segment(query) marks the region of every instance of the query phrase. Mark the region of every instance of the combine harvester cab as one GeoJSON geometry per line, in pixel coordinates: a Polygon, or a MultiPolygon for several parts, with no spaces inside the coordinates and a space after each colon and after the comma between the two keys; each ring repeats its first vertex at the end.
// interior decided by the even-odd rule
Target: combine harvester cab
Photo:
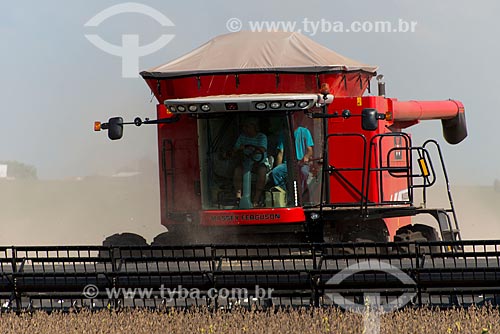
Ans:
{"type": "MultiPolygon", "coordinates": [[[[467,135],[463,105],[457,101],[415,101],[403,102],[385,97],[385,84],[379,80],[379,96],[369,96],[370,82],[376,74],[377,67],[363,64],[340,55],[297,33],[274,32],[268,33],[242,32],[220,36],[176,60],[141,73],[159,102],[157,109],[157,120],[136,120],[133,124],[158,123],[158,147],[160,168],[161,214],[162,224],[170,230],[154,239],[154,245],[257,242],[296,241],[332,242],[337,241],[440,240],[459,240],[460,236],[449,189],[450,208],[430,209],[414,206],[414,192],[420,188],[424,190],[435,183],[436,176],[428,148],[433,145],[440,151],[436,141],[427,142],[421,147],[413,147],[410,136],[400,131],[423,120],[442,119],[444,136],[452,145],[461,142],[467,135]],[[248,122],[265,142],[260,148],[246,144],[242,150],[235,152],[235,145],[248,122]],[[432,227],[419,224],[411,226],[411,217],[421,213],[431,214],[438,222],[439,232],[432,227]]],[[[121,118],[114,118],[104,125],[112,140],[121,137],[123,122],[121,118]]],[[[104,244],[120,244],[124,239],[117,235],[104,244]]]]}

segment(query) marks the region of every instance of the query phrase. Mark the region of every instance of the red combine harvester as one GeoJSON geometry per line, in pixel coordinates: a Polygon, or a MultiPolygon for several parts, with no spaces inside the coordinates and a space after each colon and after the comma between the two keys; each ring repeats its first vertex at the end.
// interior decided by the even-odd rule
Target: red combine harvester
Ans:
{"type": "MultiPolygon", "coordinates": [[[[161,199],[161,222],[169,230],[154,239],[153,245],[262,242],[324,242],[428,240],[461,240],[449,187],[450,208],[428,209],[425,203],[425,190],[436,182],[436,171],[443,171],[448,185],[446,172],[437,141],[431,140],[420,146],[413,146],[411,137],[403,130],[424,120],[439,119],[442,123],[444,137],[449,144],[457,144],[467,136],[464,108],[460,101],[402,101],[385,97],[385,82],[378,75],[378,96],[370,95],[370,82],[376,75],[377,67],[363,64],[340,55],[297,33],[278,32],[266,33],[241,32],[217,37],[191,52],[173,61],[141,73],[159,102],[156,120],[137,118],[134,122],[125,123],[121,117],[111,118],[108,123],[96,123],[96,130],[107,129],[110,139],[120,139],[125,124],[157,124],[161,199]],[[436,219],[439,230],[423,224],[411,225],[411,216],[427,213],[436,219]],[[440,154],[440,169],[435,169],[431,160],[431,151],[440,154]],[[417,189],[424,193],[422,206],[413,205],[417,189]]],[[[112,236],[105,241],[105,245],[145,244],[144,238],[126,233],[112,236]]]]}
{"type": "Polygon", "coordinates": [[[410,136],[401,131],[423,120],[441,119],[445,140],[454,145],[467,137],[463,104],[457,101],[401,101],[385,97],[385,85],[378,75],[378,96],[370,95],[370,82],[376,75],[376,67],[365,65],[339,55],[296,33],[259,33],[241,32],[218,37],[177,60],[141,73],[159,102],[155,120],[137,118],[130,123],[117,116],[105,123],[96,122],[95,130],[106,129],[110,139],[121,139],[125,124],[157,124],[161,199],[161,218],[168,231],[156,237],[150,246],[142,236],[129,233],[116,234],[107,238],[102,246],[0,247],[0,302],[3,310],[61,309],[66,310],[131,307],[183,308],[202,305],[211,309],[260,306],[364,306],[378,296],[385,311],[404,306],[466,307],[472,305],[500,305],[500,240],[461,241],[446,171],[438,144],[433,139],[414,147],[410,136]],[[450,204],[448,208],[428,208],[426,202],[426,191],[442,172],[450,204]],[[411,217],[422,214],[431,217],[429,225],[412,223],[411,217]],[[138,288],[149,289],[150,295],[136,294],[138,288]],[[439,166],[434,167],[431,157],[439,159],[439,166]]]}

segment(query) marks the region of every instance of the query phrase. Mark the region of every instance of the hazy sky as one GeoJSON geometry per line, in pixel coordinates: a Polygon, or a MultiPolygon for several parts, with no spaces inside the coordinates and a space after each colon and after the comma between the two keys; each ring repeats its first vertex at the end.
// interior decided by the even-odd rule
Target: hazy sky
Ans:
{"type": "Polygon", "coordinates": [[[121,78],[121,58],[107,54],[94,46],[85,38],[85,34],[97,34],[110,43],[121,44],[122,34],[139,34],[141,44],[151,43],[162,34],[174,34],[174,39],[159,52],[140,58],[140,69],[146,69],[173,59],[197,47],[211,38],[227,32],[226,23],[230,18],[240,18],[244,29],[249,29],[249,22],[266,20],[285,21],[342,21],[347,25],[354,21],[417,21],[414,33],[350,33],[318,32],[312,39],[348,57],[370,64],[378,65],[387,82],[387,95],[401,99],[460,99],[466,107],[469,136],[464,143],[454,146],[443,143],[439,121],[424,122],[412,128],[416,144],[428,137],[435,137],[442,143],[452,183],[492,185],[494,178],[500,178],[500,158],[497,135],[500,122],[500,98],[497,92],[500,54],[498,16],[500,4],[497,0],[481,1],[448,0],[392,1],[313,1],[136,1],[157,9],[171,20],[175,26],[163,27],[150,18],[139,14],[124,14],[110,18],[97,27],[84,27],[87,21],[105,8],[125,1],[80,0],[66,1],[32,1],[5,2],[0,3],[0,67],[2,74],[0,82],[0,108],[3,118],[0,134],[0,160],[15,160],[36,166],[40,178],[62,178],[112,172],[132,161],[146,158],[156,161],[156,131],[154,127],[126,128],[124,140],[110,142],[104,133],[93,133],[93,121],[121,115],[130,120],[136,116],[155,117],[155,101],[151,102],[150,93],[142,79],[121,78]]]}

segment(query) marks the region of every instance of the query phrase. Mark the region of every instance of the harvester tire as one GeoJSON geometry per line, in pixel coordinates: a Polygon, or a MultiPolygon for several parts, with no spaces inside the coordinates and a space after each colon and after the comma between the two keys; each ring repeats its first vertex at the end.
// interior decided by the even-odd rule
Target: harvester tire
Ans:
{"type": "Polygon", "coordinates": [[[114,246],[147,246],[148,244],[145,238],[137,234],[133,233],[126,232],[124,233],[118,233],[110,236],[106,238],[103,242],[103,246],[109,247],[114,246]]]}
{"type": "MultiPolygon", "coordinates": [[[[394,238],[394,242],[417,242],[438,241],[440,240],[438,232],[433,227],[421,224],[417,224],[413,225],[409,225],[402,227],[398,229],[394,238]]],[[[436,245],[429,248],[420,248],[421,251],[426,252],[436,253],[440,251],[440,247],[436,245]]],[[[404,252],[413,253],[416,251],[413,246],[410,250],[408,247],[399,247],[399,250],[404,252]]]]}
{"type": "MultiPolygon", "coordinates": [[[[126,232],[124,233],[117,233],[106,238],[103,242],[103,246],[111,248],[116,247],[126,247],[119,250],[113,250],[113,257],[140,257],[142,254],[140,250],[130,250],[126,249],[127,246],[132,247],[149,246],[145,238],[137,234],[133,233],[126,232]]],[[[100,257],[109,257],[108,251],[100,251],[100,257]]]]}
{"type": "Polygon", "coordinates": [[[201,244],[197,240],[191,237],[191,233],[185,230],[181,230],[173,229],[173,230],[166,232],[161,233],[154,237],[151,246],[181,246],[201,244]]]}
{"type": "MultiPolygon", "coordinates": [[[[345,234],[342,241],[344,242],[367,243],[384,243],[388,241],[388,231],[384,221],[382,220],[373,220],[371,221],[364,221],[352,226],[348,233],[345,234]]],[[[358,249],[347,249],[342,250],[346,253],[369,254],[379,254],[387,252],[385,247],[370,247],[366,246],[358,249]]]]}
{"type": "Polygon", "coordinates": [[[179,244],[179,240],[175,240],[177,239],[175,234],[171,232],[163,232],[153,238],[153,240],[151,244],[153,246],[175,246],[176,243],[179,244]]]}

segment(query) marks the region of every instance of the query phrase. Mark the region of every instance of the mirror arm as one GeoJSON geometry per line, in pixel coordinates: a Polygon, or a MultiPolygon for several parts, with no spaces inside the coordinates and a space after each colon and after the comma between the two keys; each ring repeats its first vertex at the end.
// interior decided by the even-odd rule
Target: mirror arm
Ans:
{"type": "Polygon", "coordinates": [[[333,114],[319,113],[311,113],[310,116],[312,118],[321,118],[325,119],[330,118],[337,118],[341,117],[345,119],[347,119],[351,117],[361,117],[360,113],[359,115],[355,114],[356,115],[351,114],[350,110],[344,109],[340,115],[339,116],[338,112],[334,112],[333,114]]]}
{"type": "Polygon", "coordinates": [[[123,124],[135,124],[136,126],[140,126],[143,124],[168,124],[177,122],[180,118],[179,115],[175,115],[175,116],[167,118],[163,118],[154,120],[150,120],[149,118],[145,118],[143,121],[140,117],[135,118],[134,122],[126,123],[123,124]]]}

